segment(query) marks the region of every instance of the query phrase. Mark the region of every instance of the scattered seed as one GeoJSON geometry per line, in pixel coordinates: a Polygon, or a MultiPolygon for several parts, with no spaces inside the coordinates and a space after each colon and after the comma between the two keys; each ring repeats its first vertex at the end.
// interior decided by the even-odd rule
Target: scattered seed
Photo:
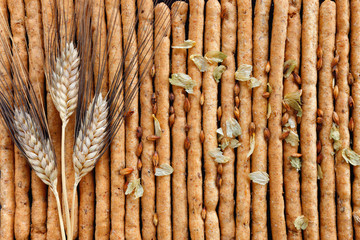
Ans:
{"type": "Polygon", "coordinates": [[[240,88],[239,83],[236,83],[234,88],[234,92],[235,96],[239,95],[240,91],[240,88]]]}
{"type": "Polygon", "coordinates": [[[222,179],[220,175],[217,175],[217,184],[218,188],[220,188],[222,183],[222,179]]]}
{"type": "Polygon", "coordinates": [[[283,115],[282,120],[282,126],[283,126],[288,122],[289,118],[289,114],[287,112],[283,115]]]}
{"type": "Polygon", "coordinates": [[[318,142],[317,140],[317,146],[316,144],[317,150],[317,154],[319,154],[321,152],[322,146],[320,139],[318,142]]]}
{"type": "Polygon", "coordinates": [[[157,213],[154,213],[153,222],[154,226],[157,226],[158,224],[158,217],[157,213]]]}
{"type": "Polygon", "coordinates": [[[296,118],[297,124],[300,124],[301,122],[301,120],[302,118],[298,116],[296,118]]]}
{"type": "Polygon", "coordinates": [[[323,117],[323,111],[321,109],[317,109],[317,116],[319,117],[323,117]]]}
{"type": "Polygon", "coordinates": [[[185,112],[189,112],[191,108],[190,102],[188,98],[186,96],[184,104],[184,108],[185,112]]]}
{"type": "Polygon", "coordinates": [[[270,97],[270,93],[269,92],[265,92],[261,95],[265,98],[268,99],[270,97]]]}
{"type": "Polygon", "coordinates": [[[255,134],[256,126],[254,122],[251,122],[250,124],[249,131],[249,135],[252,136],[253,134],[254,132],[255,134]]]}
{"type": "Polygon", "coordinates": [[[354,101],[352,97],[353,96],[349,96],[349,107],[352,108],[354,107],[354,101]]]}
{"type": "Polygon", "coordinates": [[[317,62],[317,70],[319,71],[322,67],[322,58],[319,58],[317,62]]]}
{"type": "Polygon", "coordinates": [[[290,155],[292,156],[290,157],[298,158],[302,157],[302,154],[300,153],[294,153],[290,155]]]}
{"type": "Polygon", "coordinates": [[[264,137],[266,141],[268,141],[271,135],[271,134],[268,128],[265,128],[264,131],[264,137]]]}
{"type": "Polygon", "coordinates": [[[333,120],[335,124],[339,125],[339,117],[337,113],[335,112],[333,112],[333,120]]]}
{"type": "Polygon", "coordinates": [[[124,193],[126,191],[129,183],[127,180],[124,185],[124,193]]]}
{"type": "Polygon", "coordinates": [[[159,157],[157,151],[155,151],[152,158],[153,163],[154,167],[158,166],[159,161],[159,157]]]}
{"type": "Polygon", "coordinates": [[[323,54],[323,52],[321,46],[319,45],[317,49],[317,56],[318,58],[322,58],[323,54]]]}
{"type": "Polygon", "coordinates": [[[240,116],[240,112],[238,108],[236,106],[234,109],[234,115],[237,120],[239,120],[240,116]]]}
{"type": "Polygon", "coordinates": [[[136,137],[140,139],[142,137],[143,133],[142,127],[139,126],[137,129],[136,133],[136,137]]]}
{"type": "Polygon", "coordinates": [[[190,138],[186,137],[184,145],[185,149],[188,150],[189,149],[191,144],[189,139],[190,138]]]}
{"type": "Polygon", "coordinates": [[[152,105],[152,113],[155,114],[157,113],[157,104],[156,103],[152,105]]]}
{"type": "Polygon", "coordinates": [[[141,159],[138,159],[137,166],[137,168],[140,172],[142,168],[142,163],[141,159]]]}
{"type": "Polygon", "coordinates": [[[175,97],[174,93],[171,92],[169,95],[169,99],[172,103],[175,99],[175,97]]]}
{"type": "Polygon", "coordinates": [[[239,96],[236,96],[235,99],[235,106],[238,107],[239,107],[240,103],[240,99],[239,96]]]}
{"type": "Polygon", "coordinates": [[[153,65],[151,69],[151,73],[152,79],[154,77],[156,72],[155,67],[155,65],[153,65]]]}
{"type": "Polygon", "coordinates": [[[200,139],[201,143],[203,143],[205,139],[204,131],[202,130],[201,129],[200,135],[200,139]]]}
{"type": "Polygon", "coordinates": [[[292,73],[293,75],[294,81],[299,85],[303,84],[302,83],[301,77],[296,73],[294,72],[292,73]]]}
{"type": "Polygon", "coordinates": [[[144,143],[140,142],[137,148],[136,152],[136,156],[139,157],[141,156],[143,149],[143,144],[144,143]]]}
{"type": "Polygon", "coordinates": [[[170,115],[169,118],[169,123],[170,127],[172,127],[174,123],[175,119],[175,114],[174,113],[170,115]]]}
{"type": "Polygon", "coordinates": [[[126,168],[124,168],[120,170],[120,174],[123,175],[127,175],[132,173],[134,169],[130,167],[126,168]]]}
{"type": "Polygon", "coordinates": [[[150,135],[145,138],[149,141],[155,141],[159,139],[160,139],[160,137],[155,135],[150,135]]]}
{"type": "Polygon", "coordinates": [[[218,121],[222,120],[221,119],[222,113],[222,109],[220,105],[217,110],[217,113],[218,121]]]}
{"type": "Polygon", "coordinates": [[[337,79],[338,74],[338,70],[337,66],[336,66],[332,68],[332,74],[334,79],[337,79]]]}
{"type": "Polygon", "coordinates": [[[286,131],[282,133],[280,137],[281,141],[282,140],[289,136],[290,132],[291,131],[286,131]]]}
{"type": "Polygon", "coordinates": [[[202,93],[200,99],[200,105],[202,106],[204,104],[205,98],[204,93],[202,93]]]}
{"type": "Polygon", "coordinates": [[[169,112],[171,114],[172,114],[176,111],[174,111],[174,107],[172,106],[171,106],[169,112]]]}
{"type": "Polygon", "coordinates": [[[331,66],[331,68],[334,68],[338,63],[339,59],[339,55],[337,54],[336,54],[332,61],[331,66]]]}
{"type": "Polygon", "coordinates": [[[222,164],[218,164],[217,171],[219,175],[222,175],[223,171],[223,167],[222,164]]]}
{"type": "Polygon", "coordinates": [[[291,111],[291,107],[284,101],[282,101],[282,104],[284,108],[288,111],[291,111]]]}
{"type": "Polygon", "coordinates": [[[323,155],[321,154],[320,153],[317,157],[317,163],[320,164],[321,163],[323,159],[323,155]]]}
{"type": "Polygon", "coordinates": [[[269,73],[271,68],[270,62],[268,61],[265,68],[266,73],[269,73]]]}
{"type": "Polygon", "coordinates": [[[354,129],[354,120],[352,116],[349,121],[349,129],[352,133],[354,129]]]}
{"type": "Polygon", "coordinates": [[[202,211],[201,215],[203,220],[205,220],[206,216],[206,210],[205,206],[202,210],[202,211]]]}
{"type": "Polygon", "coordinates": [[[154,93],[152,93],[151,102],[152,104],[156,104],[157,100],[156,98],[156,94],[154,93]]]}
{"type": "Polygon", "coordinates": [[[333,91],[334,99],[337,100],[339,92],[339,89],[337,85],[336,84],[333,91]]]}
{"type": "Polygon", "coordinates": [[[184,128],[186,133],[187,132],[190,130],[190,127],[187,123],[184,128]]]}
{"type": "Polygon", "coordinates": [[[349,72],[348,77],[348,84],[351,86],[354,82],[354,78],[351,72],[350,74],[349,72]]]}
{"type": "Polygon", "coordinates": [[[321,117],[317,117],[316,122],[318,124],[322,124],[323,122],[323,118],[321,117]]]}
{"type": "Polygon", "coordinates": [[[125,115],[126,119],[127,118],[131,117],[134,113],[134,110],[129,110],[125,115]]]}

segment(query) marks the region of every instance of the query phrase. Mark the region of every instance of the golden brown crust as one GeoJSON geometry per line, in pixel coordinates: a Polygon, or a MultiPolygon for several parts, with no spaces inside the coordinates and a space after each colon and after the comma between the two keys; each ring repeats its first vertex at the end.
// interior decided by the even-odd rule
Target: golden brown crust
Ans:
{"type": "MultiPolygon", "coordinates": [[[[173,86],[172,87],[175,98],[173,104],[175,115],[175,120],[172,129],[172,166],[174,170],[172,177],[172,198],[173,208],[172,216],[173,224],[173,240],[184,240],[188,239],[188,208],[187,201],[186,178],[186,151],[184,147],[184,143],[186,138],[185,125],[186,127],[186,113],[184,109],[185,95],[183,87],[173,86]]],[[[184,42],[185,38],[185,25],[187,20],[188,4],[182,1],[177,1],[171,6],[172,22],[172,45],[175,46],[184,42]]],[[[172,49],[171,63],[172,73],[186,73],[186,64],[187,50],[183,49],[172,49]]]]}

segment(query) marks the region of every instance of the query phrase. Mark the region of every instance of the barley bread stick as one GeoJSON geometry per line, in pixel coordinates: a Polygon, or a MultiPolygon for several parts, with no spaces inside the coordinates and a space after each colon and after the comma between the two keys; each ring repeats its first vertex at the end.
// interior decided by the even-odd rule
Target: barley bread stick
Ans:
{"type": "MultiPolygon", "coordinates": [[[[110,148],[111,194],[111,207],[110,211],[111,217],[111,226],[110,239],[125,239],[125,195],[124,187],[125,181],[125,177],[119,173],[121,169],[125,168],[125,140],[124,125],[121,125],[119,131],[112,141],[110,148]]],[[[105,2],[107,21],[107,27],[109,34],[111,34],[110,40],[108,61],[109,75],[109,86],[112,82],[117,72],[117,68],[121,64],[122,58],[122,32],[121,25],[120,4],[120,0],[106,0],[105,2]]]]}
{"type": "MultiPolygon", "coordinates": [[[[37,95],[43,102],[45,101],[44,64],[43,35],[43,29],[41,13],[41,5],[39,0],[25,0],[26,19],[25,20],[28,43],[29,65],[29,79],[32,84],[37,95]]],[[[47,227],[49,231],[48,235],[49,239],[60,239],[61,237],[60,227],[57,208],[56,200],[51,190],[47,193],[47,186],[38,178],[34,172],[31,172],[32,208],[31,218],[37,211],[40,212],[42,217],[40,218],[41,230],[39,233],[34,227],[32,234],[33,239],[45,239],[46,235],[44,233],[47,227]],[[48,194],[48,199],[46,199],[46,194],[48,194]],[[47,206],[46,201],[48,201],[48,209],[47,206]],[[47,216],[47,223],[46,220],[46,214],[47,216]]],[[[58,183],[58,193],[61,193],[60,183],[58,183]]],[[[33,225],[38,221],[32,221],[33,225]]],[[[55,153],[58,154],[58,153],[55,149],[55,153]]]]}
{"type": "MultiPolygon", "coordinates": [[[[15,239],[28,239],[30,232],[30,205],[28,193],[30,186],[30,170],[26,158],[21,153],[17,147],[14,148],[15,162],[15,201],[14,232],[15,239]]],[[[8,1],[8,7],[10,15],[10,24],[13,41],[13,53],[17,55],[24,69],[28,72],[28,57],[26,45],[25,14],[25,7],[23,1],[8,1]]]]}
{"type": "MultiPolygon", "coordinates": [[[[188,239],[188,209],[186,183],[186,151],[184,147],[184,143],[186,138],[185,125],[186,127],[186,113],[184,109],[185,95],[183,87],[173,86],[172,87],[175,98],[173,104],[175,115],[175,120],[172,129],[172,166],[174,170],[172,177],[172,203],[173,207],[172,211],[173,229],[173,240],[184,240],[188,239]]],[[[172,32],[172,45],[176,46],[184,42],[186,35],[185,25],[187,21],[188,4],[182,1],[177,1],[172,4],[171,10],[172,32]]],[[[172,73],[186,73],[186,65],[187,49],[172,49],[171,66],[172,73]]]]}
{"type": "MultiPolygon", "coordinates": [[[[0,238],[6,240],[10,240],[14,239],[14,223],[15,201],[14,174],[15,169],[14,162],[14,146],[8,131],[7,127],[1,121],[0,128],[1,134],[1,138],[0,147],[1,145],[0,158],[1,174],[0,183],[1,195],[0,230],[0,238]]],[[[6,70],[1,65],[0,72],[3,76],[8,76],[6,72],[10,70],[10,65],[6,58],[5,48],[0,47],[0,54],[3,59],[5,66],[6,70]]],[[[0,0],[0,9],[2,16],[6,19],[8,19],[7,6],[6,0],[0,0]]],[[[8,42],[5,26],[0,28],[0,34],[5,37],[8,42]]],[[[5,78],[9,85],[12,82],[6,77],[5,78]]]]}
{"type": "MultiPolygon", "coordinates": [[[[254,68],[253,73],[254,77],[260,81],[261,85],[258,87],[253,89],[253,100],[252,107],[253,121],[256,127],[255,134],[255,148],[252,157],[251,171],[254,172],[258,171],[267,172],[267,142],[264,135],[264,131],[267,126],[267,99],[263,97],[263,94],[267,92],[268,75],[266,71],[266,66],[268,62],[269,54],[269,15],[271,4],[271,0],[264,1],[257,1],[255,4],[254,30],[253,37],[253,64],[254,68]]],[[[267,219],[267,202],[266,198],[267,194],[267,185],[264,186],[256,183],[252,183],[252,226],[251,224],[252,239],[256,240],[268,238],[267,219]]]]}
{"type": "MultiPolygon", "coordinates": [[[[221,106],[222,110],[221,125],[222,129],[226,129],[226,121],[234,117],[234,92],[235,80],[234,76],[235,70],[235,59],[234,55],[236,47],[237,12],[236,7],[236,0],[223,0],[221,3],[222,30],[221,28],[222,42],[221,51],[227,55],[222,64],[227,68],[222,75],[221,81],[221,106]]],[[[225,148],[223,155],[229,157],[229,162],[222,164],[223,171],[221,176],[222,182],[219,192],[220,193],[219,206],[219,216],[221,239],[231,239],[235,237],[235,221],[234,212],[235,200],[234,196],[235,182],[235,171],[234,167],[235,161],[235,154],[233,148],[225,148]]]]}
{"type": "MultiPolygon", "coordinates": [[[[221,106],[222,110],[221,125],[222,129],[226,129],[226,121],[227,121],[234,117],[234,92],[235,80],[234,75],[236,66],[235,65],[235,58],[234,54],[236,49],[237,10],[236,9],[236,0],[223,0],[221,2],[222,30],[221,28],[222,42],[221,51],[227,55],[222,64],[227,67],[222,76],[221,81],[221,106]]],[[[234,212],[235,200],[234,196],[235,182],[235,154],[233,148],[226,148],[223,153],[223,155],[229,157],[229,162],[222,164],[223,171],[221,176],[222,182],[219,192],[220,193],[219,206],[219,215],[221,239],[233,239],[235,236],[235,221],[234,212]]]]}
{"type": "Polygon", "coordinates": [[[271,113],[267,124],[271,134],[268,147],[269,166],[270,188],[270,219],[272,235],[274,239],[286,239],[286,228],[284,212],[283,183],[283,153],[281,136],[282,132],[281,120],[282,116],[283,77],[283,72],[285,45],[287,25],[288,9],[289,4],[287,0],[274,1],[274,7],[271,42],[270,49],[270,66],[269,83],[272,88],[272,93],[270,94],[269,103],[271,107],[271,113]]]}
{"type": "MultiPolygon", "coordinates": [[[[217,137],[217,108],[218,84],[213,77],[213,72],[218,63],[209,63],[207,70],[203,76],[203,88],[204,100],[202,117],[203,115],[203,128],[205,139],[203,146],[204,150],[204,166],[205,170],[204,189],[204,205],[206,210],[205,227],[205,235],[207,239],[220,239],[220,231],[219,220],[216,209],[218,204],[219,196],[219,191],[216,183],[217,179],[217,164],[212,157],[210,157],[209,152],[216,148],[218,144],[217,137]]],[[[221,17],[220,19],[221,9],[220,3],[216,0],[210,0],[206,2],[205,13],[206,11],[205,20],[204,52],[216,51],[220,51],[221,17]]]]}
{"type": "MultiPolygon", "coordinates": [[[[156,150],[159,155],[159,165],[166,164],[170,164],[170,139],[169,116],[169,85],[170,63],[170,29],[167,24],[170,20],[170,10],[165,3],[160,3],[154,8],[155,16],[155,21],[160,24],[155,24],[155,36],[163,36],[155,38],[155,46],[160,46],[156,49],[156,53],[154,58],[155,66],[155,93],[158,107],[156,115],[161,127],[161,138],[156,143],[156,150]]],[[[171,181],[170,174],[166,176],[160,176],[156,178],[156,211],[158,216],[157,235],[157,239],[172,239],[171,212],[171,181]]]]}
{"type": "MultiPolygon", "coordinates": [[[[141,126],[142,132],[141,141],[143,145],[143,150],[141,156],[142,167],[141,176],[143,185],[145,188],[144,193],[141,199],[142,239],[147,240],[156,239],[156,227],[153,222],[155,211],[155,185],[154,166],[152,160],[152,156],[154,155],[155,147],[155,142],[145,140],[147,136],[154,134],[154,120],[152,116],[152,104],[151,100],[153,92],[153,81],[151,73],[144,64],[140,64],[139,74],[143,74],[146,72],[142,79],[142,84],[140,90],[141,118],[141,126]]],[[[149,62],[149,67],[153,67],[152,53],[153,55],[153,36],[154,32],[153,27],[150,23],[154,20],[154,2],[151,0],[139,0],[137,1],[139,12],[139,30],[138,41],[139,45],[143,44],[144,51],[139,52],[139,61],[145,63],[149,62]]]]}
{"type": "MultiPolygon", "coordinates": [[[[291,155],[298,152],[299,144],[292,145],[284,140],[283,145],[284,175],[285,208],[287,230],[288,232],[288,239],[302,239],[302,235],[301,230],[297,230],[294,224],[297,217],[302,215],[301,209],[299,172],[291,164],[291,155]]],[[[292,73],[297,74],[299,73],[300,59],[300,49],[301,27],[300,11],[301,9],[301,0],[296,0],[294,1],[289,1],[288,23],[285,54],[285,62],[291,60],[296,61],[296,66],[292,73]]],[[[283,93],[284,95],[299,91],[299,87],[296,82],[293,74],[284,79],[284,88],[283,93]]],[[[297,133],[296,112],[292,109],[287,112],[289,119],[287,122],[292,121],[295,126],[288,129],[297,133]]]]}
{"type": "MultiPolygon", "coordinates": [[[[136,83],[137,81],[137,73],[138,65],[136,53],[137,49],[136,33],[131,33],[131,29],[133,28],[136,14],[136,0],[125,1],[121,0],[122,23],[123,29],[123,45],[129,48],[128,53],[125,58],[125,68],[124,72],[129,71],[128,79],[133,79],[132,81],[136,83]],[[133,59],[134,66],[131,65],[133,59]]],[[[129,107],[129,108],[135,112],[129,117],[125,119],[125,131],[126,137],[125,141],[126,147],[126,167],[132,167],[134,170],[131,174],[127,175],[127,182],[137,179],[139,175],[137,168],[138,159],[135,153],[139,143],[136,135],[136,131],[139,123],[138,100],[138,94],[134,94],[134,99],[129,107]]],[[[140,210],[139,199],[135,199],[134,194],[126,195],[125,236],[126,239],[141,239],[140,228],[140,210]]],[[[125,84],[126,92],[132,90],[131,81],[126,81],[125,84]]]]}
{"type": "Polygon", "coordinates": [[[322,67],[319,72],[319,90],[318,94],[319,98],[319,109],[321,109],[323,113],[323,119],[322,128],[319,134],[319,138],[322,146],[321,151],[322,158],[321,167],[323,173],[323,177],[320,181],[320,239],[337,239],[336,224],[335,182],[334,156],[332,154],[333,150],[333,143],[329,137],[333,121],[332,119],[334,108],[333,101],[333,82],[332,69],[331,65],[334,58],[336,25],[336,5],[334,1],[327,0],[320,5],[319,32],[319,46],[322,50],[322,67]]]}
{"type": "MultiPolygon", "coordinates": [[[[109,153],[107,150],[102,157],[98,161],[95,167],[95,182],[96,180],[95,189],[96,198],[95,215],[95,239],[109,239],[110,233],[110,180],[109,157],[109,153]]],[[[103,71],[102,82],[102,95],[105,96],[108,90],[108,69],[106,63],[103,63],[106,52],[106,42],[107,36],[105,14],[105,1],[92,0],[92,18],[93,44],[95,44],[95,48],[96,56],[94,62],[94,79],[97,83],[100,72],[103,71]],[[102,69],[102,64],[104,64],[105,69],[102,69]]]]}
{"type": "Polygon", "coordinates": [[[202,186],[203,182],[202,169],[202,148],[200,140],[201,124],[201,107],[200,103],[202,78],[202,74],[190,58],[191,55],[196,54],[203,55],[203,40],[204,18],[204,0],[190,0],[189,3],[190,8],[189,27],[189,34],[188,38],[196,42],[196,45],[188,51],[188,74],[196,83],[193,94],[189,94],[189,99],[191,108],[187,115],[187,123],[190,128],[188,132],[188,138],[190,142],[190,147],[188,151],[188,177],[187,181],[188,191],[189,217],[189,226],[191,239],[197,239],[201,240],[205,238],[204,233],[204,222],[201,216],[203,205],[203,199],[202,186]]]}
{"type": "Polygon", "coordinates": [[[353,233],[351,199],[350,164],[346,162],[342,155],[342,150],[350,146],[350,136],[348,127],[349,121],[349,101],[350,89],[348,84],[349,64],[349,41],[348,37],[350,26],[350,5],[349,1],[339,0],[336,3],[337,10],[336,19],[337,24],[336,43],[336,51],[339,56],[339,61],[337,66],[338,72],[336,79],[336,84],[339,90],[339,93],[335,103],[335,110],[339,117],[339,127],[341,143],[341,147],[335,156],[336,181],[337,201],[337,221],[338,239],[352,239],[353,233]]]}
{"type": "MultiPolygon", "coordinates": [[[[351,73],[355,80],[352,86],[352,96],[354,100],[354,106],[352,116],[354,120],[353,143],[353,150],[358,153],[360,152],[360,60],[358,57],[360,53],[360,1],[356,0],[351,0],[351,51],[350,55],[351,73]]],[[[352,192],[353,190],[352,202],[353,200],[353,214],[354,222],[355,238],[360,239],[360,176],[360,166],[354,166],[353,170],[354,178],[352,192]]]]}
{"type": "MultiPolygon", "coordinates": [[[[36,175],[32,170],[32,182],[31,184],[33,200],[32,198],[31,221],[31,235],[32,239],[61,239],[60,225],[59,220],[56,199],[52,191],[48,191],[48,203],[46,201],[46,193],[47,187],[36,175]],[[41,216],[43,211],[47,212],[47,217],[41,216]],[[48,208],[46,210],[47,204],[48,204],[48,208]],[[42,217],[36,217],[37,215],[42,217]]],[[[60,162],[61,148],[61,120],[53,103],[51,98],[50,89],[46,86],[46,105],[47,119],[50,133],[53,143],[58,169],[58,187],[59,198],[62,199],[61,194],[61,166],[60,162]]],[[[44,30],[39,33],[43,34],[45,54],[49,54],[48,44],[51,38],[51,34],[56,26],[56,17],[53,10],[55,1],[51,0],[41,0],[40,7],[41,5],[41,10],[42,26],[39,26],[44,30]]],[[[44,60],[43,63],[39,67],[39,71],[43,71],[45,62],[44,60]]]]}
{"type": "Polygon", "coordinates": [[[301,66],[302,88],[302,98],[303,102],[302,111],[302,118],[300,128],[300,141],[302,157],[301,179],[301,192],[302,210],[303,214],[309,221],[308,226],[304,232],[304,239],[318,239],[319,236],[317,185],[317,155],[316,142],[317,138],[316,133],[316,118],[317,104],[316,93],[317,76],[316,61],[317,56],[316,54],[318,42],[318,28],[319,6],[319,1],[315,0],[303,0],[303,13],[302,36],[302,51],[301,66]]]}
{"type": "MultiPolygon", "coordinates": [[[[251,197],[249,173],[250,173],[250,159],[247,155],[250,149],[250,141],[249,128],[251,121],[251,101],[252,89],[249,87],[247,82],[240,82],[240,92],[239,96],[240,100],[240,117],[239,121],[242,131],[241,137],[239,139],[240,145],[237,150],[236,183],[236,239],[250,239],[250,217],[251,197]]],[[[237,0],[238,16],[238,32],[237,39],[238,43],[237,64],[239,66],[243,64],[252,65],[252,1],[250,0],[242,1],[244,0],[237,0]]]]}

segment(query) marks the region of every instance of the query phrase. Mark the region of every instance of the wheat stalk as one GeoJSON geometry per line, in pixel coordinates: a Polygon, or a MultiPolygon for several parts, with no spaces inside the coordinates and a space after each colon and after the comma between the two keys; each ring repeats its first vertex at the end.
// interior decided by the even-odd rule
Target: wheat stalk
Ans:
{"type": "Polygon", "coordinates": [[[59,216],[62,238],[65,239],[65,234],[64,227],[62,219],[61,207],[57,190],[57,169],[55,159],[55,155],[53,149],[52,149],[50,140],[43,137],[39,132],[41,128],[37,124],[32,118],[30,114],[26,112],[23,108],[15,108],[14,113],[14,133],[18,143],[24,154],[27,158],[32,168],[36,174],[44,183],[48,185],[53,192],[56,198],[57,202],[57,207],[59,212],[59,216]]]}
{"type": "Polygon", "coordinates": [[[72,114],[75,110],[77,105],[78,94],[79,88],[79,68],[80,60],[78,52],[73,43],[66,43],[64,49],[61,54],[57,59],[51,77],[50,92],[55,106],[59,112],[62,122],[67,122],[72,114]]]}

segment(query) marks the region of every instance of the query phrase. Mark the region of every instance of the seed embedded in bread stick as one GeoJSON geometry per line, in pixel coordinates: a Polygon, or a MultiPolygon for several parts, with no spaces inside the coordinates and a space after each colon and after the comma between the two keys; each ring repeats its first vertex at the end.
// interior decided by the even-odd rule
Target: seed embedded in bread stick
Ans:
{"type": "Polygon", "coordinates": [[[301,190],[302,214],[310,221],[304,232],[304,239],[319,239],[319,229],[317,187],[317,157],[316,142],[317,138],[316,133],[316,122],[317,100],[316,96],[317,72],[316,65],[317,57],[316,53],[318,41],[318,28],[319,6],[319,1],[315,0],[303,0],[302,48],[301,68],[302,88],[302,98],[303,102],[302,109],[303,111],[300,128],[300,141],[302,157],[301,180],[301,190]]]}
{"type": "MultiPolygon", "coordinates": [[[[172,205],[177,207],[173,207],[172,215],[173,225],[173,240],[184,240],[188,239],[188,207],[187,200],[186,177],[186,151],[183,144],[186,138],[185,125],[186,127],[186,114],[183,107],[185,100],[185,94],[182,87],[172,86],[175,98],[173,104],[175,113],[170,116],[170,118],[176,114],[172,128],[172,166],[174,170],[172,177],[172,205]]],[[[177,1],[171,6],[172,36],[172,46],[176,46],[184,42],[186,33],[185,27],[187,19],[188,7],[187,3],[181,1],[177,1]]],[[[172,73],[186,73],[186,65],[187,49],[172,49],[171,66],[172,73]]]]}
{"type": "MultiPolygon", "coordinates": [[[[249,176],[250,170],[250,157],[247,157],[248,153],[250,150],[250,141],[249,126],[252,120],[251,111],[251,100],[252,90],[248,85],[247,81],[242,81],[240,84],[240,91],[239,95],[240,101],[240,112],[239,121],[242,131],[241,137],[238,138],[241,145],[237,148],[236,185],[236,239],[250,239],[250,211],[251,203],[250,180],[249,176]]],[[[244,64],[253,65],[252,60],[252,0],[237,0],[238,18],[237,22],[238,26],[238,33],[237,37],[238,41],[237,50],[238,48],[237,59],[237,63],[238,67],[244,64]]]]}
{"type": "MultiPolygon", "coordinates": [[[[285,207],[286,215],[286,222],[288,233],[288,239],[302,239],[302,235],[301,230],[297,230],[294,224],[297,217],[302,215],[301,213],[300,186],[299,174],[298,170],[292,166],[290,156],[294,153],[298,152],[298,144],[292,145],[284,140],[283,145],[284,177],[285,207]]],[[[288,26],[287,29],[287,37],[285,53],[285,62],[291,60],[295,61],[296,65],[292,73],[289,77],[284,79],[284,95],[299,91],[298,85],[294,78],[299,73],[300,59],[300,49],[301,27],[300,11],[301,9],[301,0],[297,0],[293,1],[289,1],[288,26]]],[[[287,123],[292,122],[293,126],[285,128],[297,133],[296,117],[297,113],[292,109],[283,115],[288,116],[288,120],[283,118],[283,126],[287,123]]]]}
{"type": "MultiPolygon", "coordinates": [[[[352,0],[351,3],[351,50],[350,57],[351,73],[354,79],[354,82],[352,86],[352,94],[354,101],[354,108],[352,114],[352,118],[354,123],[353,136],[353,150],[358,153],[360,152],[360,77],[360,51],[359,47],[360,41],[360,0],[352,0]]],[[[356,217],[360,218],[360,166],[354,166],[353,169],[354,179],[352,187],[352,194],[354,226],[355,234],[356,239],[360,238],[360,222],[355,220],[356,217]]]]}
{"type": "Polygon", "coordinates": [[[346,148],[350,147],[350,135],[348,127],[349,119],[349,96],[350,90],[347,79],[349,72],[349,41],[348,36],[350,28],[350,1],[338,0],[336,3],[337,12],[336,17],[336,24],[337,28],[336,39],[336,51],[339,56],[339,61],[337,65],[338,73],[336,77],[336,84],[339,88],[339,93],[335,103],[335,110],[339,117],[339,127],[341,143],[341,147],[335,156],[337,203],[337,221],[338,239],[353,239],[352,211],[351,206],[351,193],[350,164],[345,161],[342,156],[342,150],[346,148]]]}
{"type": "MultiPolygon", "coordinates": [[[[136,7],[136,0],[131,0],[129,1],[121,1],[121,12],[123,31],[123,46],[127,47],[129,52],[126,54],[124,67],[124,75],[128,70],[128,78],[134,80],[132,81],[137,82],[137,71],[138,67],[137,54],[137,39],[136,32],[131,32],[135,25],[136,7]]],[[[126,137],[125,142],[126,166],[135,169],[131,174],[127,175],[126,180],[129,182],[139,178],[139,173],[137,169],[137,163],[138,159],[135,153],[138,144],[138,140],[136,136],[136,131],[139,124],[138,98],[138,94],[136,93],[131,104],[127,108],[135,111],[132,116],[125,119],[125,135],[126,137]]],[[[133,194],[131,194],[126,196],[125,217],[125,239],[141,239],[140,226],[140,200],[135,198],[133,194]]],[[[125,91],[131,91],[135,86],[130,85],[130,81],[126,81],[125,86],[125,91]]]]}
{"type": "MultiPolygon", "coordinates": [[[[204,206],[206,210],[205,227],[205,235],[206,239],[220,239],[220,231],[218,215],[217,216],[216,208],[218,204],[219,194],[218,187],[216,186],[217,172],[217,164],[209,154],[209,152],[216,148],[218,144],[217,137],[217,108],[218,84],[213,77],[213,72],[218,63],[208,63],[208,67],[203,76],[203,82],[202,89],[204,96],[204,104],[202,108],[203,124],[202,124],[204,133],[206,137],[203,145],[204,151],[204,166],[205,170],[204,189],[204,206]]],[[[221,18],[220,19],[221,8],[220,3],[216,0],[208,0],[205,9],[205,23],[204,46],[204,52],[215,51],[220,51],[220,40],[221,18]]]]}
{"type": "Polygon", "coordinates": [[[189,100],[191,104],[191,108],[187,116],[187,124],[191,127],[188,133],[188,140],[190,144],[188,152],[188,174],[187,183],[189,210],[189,226],[191,239],[197,239],[201,240],[205,238],[204,233],[204,222],[201,215],[203,204],[202,183],[203,185],[202,166],[202,148],[199,136],[201,131],[201,107],[200,103],[201,93],[200,89],[202,84],[202,75],[195,64],[190,58],[191,55],[198,54],[203,55],[203,37],[204,15],[204,0],[190,0],[189,3],[190,8],[189,27],[189,34],[188,38],[196,42],[196,45],[192,48],[188,50],[188,74],[196,83],[193,94],[189,94],[189,100]]]}
{"type": "MultiPolygon", "coordinates": [[[[16,204],[14,219],[14,237],[17,239],[28,239],[30,232],[30,205],[28,193],[30,186],[30,169],[26,158],[22,154],[17,147],[14,148],[15,162],[15,183],[14,181],[15,189],[15,206],[16,204]]],[[[28,72],[28,55],[26,46],[25,13],[24,1],[8,1],[8,7],[10,15],[10,24],[13,42],[13,53],[18,56],[24,69],[28,72]]]]}
{"type": "Polygon", "coordinates": [[[269,75],[269,83],[272,88],[272,93],[270,94],[269,103],[271,107],[271,114],[268,120],[268,126],[271,133],[271,138],[269,139],[268,152],[269,161],[270,193],[270,219],[272,235],[274,239],[286,239],[286,228],[284,212],[283,183],[283,155],[282,142],[281,138],[282,134],[281,120],[282,114],[283,78],[283,74],[284,58],[288,11],[289,4],[287,0],[274,1],[274,14],[272,26],[273,31],[272,31],[270,51],[270,61],[271,67],[269,75]]]}
{"type": "MultiPolygon", "coordinates": [[[[236,0],[221,0],[222,14],[222,30],[221,28],[222,42],[221,51],[227,55],[222,64],[226,67],[221,79],[221,104],[222,108],[221,125],[222,129],[226,129],[226,121],[234,117],[234,96],[236,94],[234,90],[235,86],[235,81],[234,74],[236,70],[234,53],[236,49],[237,10],[236,9],[236,0]]],[[[235,238],[234,198],[235,180],[235,154],[233,148],[225,148],[223,155],[229,158],[229,162],[222,164],[218,164],[219,169],[221,166],[221,172],[220,174],[224,184],[221,185],[220,189],[219,212],[218,210],[220,225],[220,233],[222,238],[235,238]]]]}
{"type": "MultiPolygon", "coordinates": [[[[256,126],[255,148],[252,157],[251,171],[254,172],[258,171],[267,172],[267,141],[264,134],[267,126],[267,99],[271,95],[267,91],[267,87],[268,75],[266,70],[268,66],[270,72],[270,63],[268,62],[269,52],[269,15],[271,4],[271,0],[267,0],[265,1],[257,1],[255,5],[254,30],[254,49],[253,51],[254,77],[260,81],[261,85],[258,87],[253,89],[253,104],[252,108],[253,120],[256,126]],[[267,98],[263,98],[264,94],[268,94],[267,98]]],[[[267,187],[256,183],[252,183],[252,223],[251,227],[253,239],[267,239],[267,204],[266,199],[267,191],[267,187]]]]}
{"type": "Polygon", "coordinates": [[[334,156],[332,154],[333,150],[333,141],[329,138],[333,121],[332,120],[332,114],[334,110],[334,101],[332,93],[332,81],[333,79],[331,67],[331,63],[334,57],[336,25],[336,5],[334,1],[327,0],[322,3],[320,8],[319,29],[319,44],[323,52],[322,58],[323,60],[323,64],[322,68],[319,72],[319,95],[318,93],[319,106],[321,113],[323,121],[321,130],[319,134],[319,139],[321,142],[321,156],[323,156],[321,163],[321,168],[323,173],[323,177],[320,181],[320,235],[320,239],[337,239],[336,224],[335,182],[334,156]]]}

